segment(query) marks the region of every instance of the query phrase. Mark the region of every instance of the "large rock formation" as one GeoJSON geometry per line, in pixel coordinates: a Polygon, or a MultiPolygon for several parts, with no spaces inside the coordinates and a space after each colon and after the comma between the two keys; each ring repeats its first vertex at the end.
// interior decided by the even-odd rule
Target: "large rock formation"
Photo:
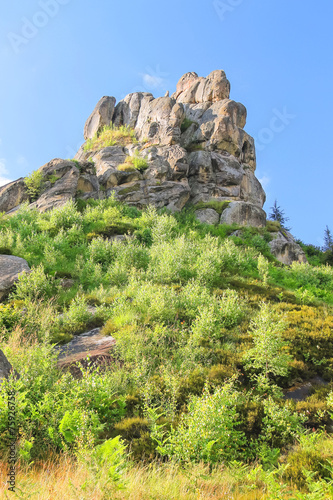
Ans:
{"type": "MultiPolygon", "coordinates": [[[[142,207],[150,204],[179,211],[187,202],[201,205],[201,216],[205,218],[203,203],[230,201],[242,203],[228,207],[229,216],[223,216],[222,222],[233,220],[239,224],[265,226],[266,215],[262,208],[265,201],[265,194],[255,175],[256,162],[254,140],[243,129],[246,122],[246,110],[243,105],[229,99],[230,85],[223,71],[214,71],[206,78],[200,77],[195,73],[187,73],[180,79],[175,93],[170,97],[154,98],[152,94],[140,92],[128,95],[113,108],[113,99],[109,104],[112,116],[112,124],[116,127],[126,126],[134,129],[138,144],[116,145],[95,151],[83,146],[75,157],[79,161],[92,160],[95,164],[97,177],[105,197],[115,192],[118,198],[127,203],[142,207]],[[148,167],[145,171],[119,171],[118,167],[129,157],[145,157],[148,167]]],[[[105,124],[105,120],[101,120],[101,107],[104,97],[98,104],[86,123],[85,132],[92,123],[100,123],[99,132],[105,124]]],[[[221,220],[218,213],[206,212],[210,220],[221,220]]]]}
{"type": "MultiPolygon", "coordinates": [[[[118,199],[128,204],[142,208],[151,204],[159,208],[165,207],[174,211],[180,211],[188,202],[197,207],[197,215],[200,220],[210,223],[223,223],[263,227],[266,223],[266,214],[262,208],[265,201],[265,192],[255,175],[256,159],[254,140],[243,130],[246,123],[246,108],[241,104],[230,99],[230,84],[223,70],[211,72],[206,78],[187,72],[179,81],[174,94],[156,98],[151,94],[142,92],[129,94],[115,106],[115,97],[102,97],[85,124],[84,133],[85,142],[72,161],[55,159],[40,168],[43,178],[38,199],[29,199],[41,212],[60,205],[71,199],[104,198],[115,194],[118,199]],[[110,130],[105,132],[105,126],[110,126],[110,130]]],[[[7,212],[14,211],[19,204],[30,197],[22,179],[3,187],[0,191],[0,210],[7,212]]]]}

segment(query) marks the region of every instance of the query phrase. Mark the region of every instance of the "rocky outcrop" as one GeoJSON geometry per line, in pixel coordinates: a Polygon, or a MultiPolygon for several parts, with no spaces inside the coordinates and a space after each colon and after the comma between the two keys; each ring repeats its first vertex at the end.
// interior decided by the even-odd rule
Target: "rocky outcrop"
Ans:
{"type": "Polygon", "coordinates": [[[11,289],[17,280],[19,275],[24,272],[31,272],[27,262],[23,259],[15,256],[7,255],[0,255],[0,301],[4,299],[8,294],[11,289]]]}
{"type": "MultiPolygon", "coordinates": [[[[210,224],[232,224],[262,227],[266,225],[266,214],[263,209],[266,197],[264,190],[255,175],[256,159],[254,140],[244,131],[247,115],[246,109],[242,104],[230,99],[230,84],[224,71],[217,70],[202,78],[193,72],[187,73],[181,77],[173,94],[155,98],[151,93],[139,92],[129,94],[117,104],[114,97],[104,96],[97,104],[84,127],[85,142],[77,153],[74,160],[54,159],[39,169],[43,176],[38,196],[31,205],[42,211],[61,206],[70,200],[91,198],[100,199],[114,195],[121,201],[140,208],[150,205],[179,212],[188,202],[195,207],[197,218],[202,222],[210,224]],[[104,134],[112,134],[104,140],[104,134]]],[[[305,261],[305,255],[290,234],[282,232],[276,235],[271,243],[271,250],[278,259],[288,264],[294,260],[305,261]]],[[[0,210],[11,214],[23,202],[29,199],[23,178],[0,188],[0,210]]]]}
{"type": "Polygon", "coordinates": [[[287,265],[291,265],[293,261],[306,263],[307,259],[305,254],[301,247],[297,244],[293,236],[286,230],[282,230],[277,233],[273,234],[273,240],[269,243],[272,254],[281,262],[287,265]]]}
{"type": "MultiPolygon", "coordinates": [[[[38,195],[33,204],[41,212],[65,204],[68,200],[80,198],[104,198],[114,194],[122,201],[140,208],[152,204],[159,208],[165,207],[173,211],[182,209],[188,202],[194,205],[210,202],[235,202],[221,218],[221,222],[232,220],[240,224],[264,225],[265,217],[262,207],[265,201],[265,193],[255,175],[256,162],[254,140],[243,130],[246,123],[246,110],[243,105],[230,99],[230,84],[223,70],[211,72],[206,78],[187,72],[179,81],[174,94],[156,98],[150,93],[140,92],[129,94],[115,106],[115,97],[104,96],[97,104],[84,126],[84,137],[87,141],[76,154],[75,161],[56,159],[39,168],[44,177],[38,195]],[[135,133],[127,140],[108,140],[94,148],[94,141],[108,124],[121,133],[131,129],[135,133]]],[[[2,188],[0,192],[0,209],[6,212],[14,209],[28,198],[23,179],[21,179],[2,188]]],[[[220,214],[198,211],[198,218],[217,224],[220,220],[220,214]]]]}

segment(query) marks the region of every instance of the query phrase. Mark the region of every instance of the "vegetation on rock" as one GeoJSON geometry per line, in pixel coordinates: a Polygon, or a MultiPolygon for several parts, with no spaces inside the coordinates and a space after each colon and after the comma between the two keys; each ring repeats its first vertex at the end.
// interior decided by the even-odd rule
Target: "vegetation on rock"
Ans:
{"type": "Polygon", "coordinates": [[[112,124],[108,126],[104,126],[100,132],[95,134],[93,138],[86,141],[84,148],[85,151],[96,151],[102,148],[108,147],[116,145],[123,145],[132,144],[137,142],[134,130],[127,126],[123,126],[117,127],[112,124]]]}

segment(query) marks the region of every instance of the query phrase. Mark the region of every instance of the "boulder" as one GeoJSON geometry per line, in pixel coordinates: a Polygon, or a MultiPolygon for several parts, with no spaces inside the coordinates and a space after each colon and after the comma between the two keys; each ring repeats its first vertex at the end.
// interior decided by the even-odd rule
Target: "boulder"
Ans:
{"type": "Polygon", "coordinates": [[[114,112],[116,99],[113,97],[105,96],[100,99],[92,113],[89,117],[85,124],[84,131],[84,138],[85,140],[93,138],[97,132],[101,130],[105,126],[110,124],[112,120],[114,112]]]}
{"type": "Polygon", "coordinates": [[[13,370],[11,365],[2,350],[0,350],[0,385],[1,385],[4,379],[8,379],[9,376],[12,370],[13,370]]]}
{"type": "Polygon", "coordinates": [[[52,187],[44,192],[38,199],[34,204],[38,210],[42,212],[55,208],[59,207],[63,205],[70,200],[75,198],[78,188],[78,182],[80,175],[79,169],[74,166],[72,166],[60,179],[56,181],[52,187]]]}
{"type": "Polygon", "coordinates": [[[273,234],[272,233],[273,239],[269,244],[272,254],[281,262],[287,265],[291,265],[293,261],[304,263],[308,262],[306,256],[302,249],[296,242],[292,235],[288,231],[282,230],[277,233],[273,234]]]}
{"type": "Polygon", "coordinates": [[[207,208],[205,209],[201,209],[196,211],[195,214],[196,217],[200,222],[212,225],[218,224],[220,219],[220,215],[213,209],[207,208]]]}
{"type": "Polygon", "coordinates": [[[222,213],[220,221],[221,225],[222,223],[230,225],[235,224],[247,226],[262,227],[266,226],[266,213],[261,208],[250,203],[239,201],[231,201],[222,213]]]}
{"type": "Polygon", "coordinates": [[[24,178],[20,178],[20,179],[5,185],[0,188],[0,212],[8,212],[15,208],[25,201],[27,201],[29,197],[26,191],[26,187],[24,182],[24,178]]]}
{"type": "Polygon", "coordinates": [[[12,287],[18,279],[19,275],[24,272],[31,272],[28,263],[23,259],[15,256],[7,255],[0,255],[0,300],[3,300],[8,294],[12,287]]]}

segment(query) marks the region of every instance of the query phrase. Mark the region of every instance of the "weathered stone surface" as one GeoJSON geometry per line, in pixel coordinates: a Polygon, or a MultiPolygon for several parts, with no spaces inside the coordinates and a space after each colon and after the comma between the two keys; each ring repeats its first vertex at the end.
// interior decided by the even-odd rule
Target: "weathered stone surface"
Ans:
{"type": "Polygon", "coordinates": [[[281,262],[287,265],[289,265],[294,261],[306,263],[307,261],[306,255],[302,249],[296,242],[292,235],[287,231],[283,230],[278,232],[279,233],[272,234],[273,240],[269,243],[272,254],[281,262]]]}
{"type": "Polygon", "coordinates": [[[49,177],[53,176],[61,178],[69,171],[76,166],[74,162],[69,160],[59,159],[61,158],[55,158],[38,169],[43,175],[45,181],[49,177]]]}
{"type": "Polygon", "coordinates": [[[143,208],[149,205],[153,205],[159,208],[165,207],[170,210],[175,211],[180,211],[184,206],[188,200],[190,195],[190,189],[187,182],[178,182],[168,181],[157,183],[149,183],[149,181],[140,181],[123,184],[110,189],[106,192],[108,197],[114,192],[119,200],[128,204],[143,208]]]}
{"type": "Polygon", "coordinates": [[[85,125],[84,130],[84,136],[85,140],[93,138],[95,134],[99,131],[106,125],[110,125],[113,117],[116,99],[113,97],[103,96],[97,104],[94,110],[88,119],[85,125]]]}
{"type": "Polygon", "coordinates": [[[178,102],[191,104],[209,102],[214,102],[229,98],[230,88],[230,84],[226,77],[225,72],[221,70],[216,70],[209,74],[206,78],[200,77],[195,73],[185,73],[178,83],[176,93],[172,95],[178,102]]]}
{"type": "Polygon", "coordinates": [[[220,220],[220,215],[213,209],[207,208],[205,209],[201,209],[196,211],[195,213],[196,217],[200,222],[213,225],[218,223],[220,220]]]}
{"type": "Polygon", "coordinates": [[[262,227],[266,225],[266,213],[259,207],[249,203],[238,201],[231,201],[228,206],[222,213],[220,223],[224,223],[230,225],[235,223],[240,225],[249,226],[262,227]]]}
{"type": "Polygon", "coordinates": [[[6,185],[5,185],[0,188],[0,212],[8,212],[15,208],[23,202],[28,200],[28,196],[26,190],[23,177],[19,179],[6,185]]]}
{"type": "Polygon", "coordinates": [[[77,192],[78,186],[78,180],[80,176],[80,172],[76,167],[72,167],[72,168],[58,180],[55,183],[50,189],[43,193],[35,203],[36,208],[42,212],[64,205],[68,201],[75,198],[77,192]]]}
{"type": "Polygon", "coordinates": [[[112,359],[109,353],[115,345],[116,342],[114,338],[110,336],[102,336],[100,327],[94,329],[74,337],[68,344],[61,346],[55,346],[54,348],[58,355],[58,359],[57,364],[60,369],[64,370],[68,369],[72,374],[73,376],[81,378],[82,374],[76,364],[79,363],[86,368],[92,368],[105,364],[110,364],[112,359]]]}
{"type": "Polygon", "coordinates": [[[31,272],[28,263],[23,259],[15,256],[7,255],[0,255],[0,301],[7,296],[12,287],[18,279],[19,274],[26,272],[31,272]]]}

